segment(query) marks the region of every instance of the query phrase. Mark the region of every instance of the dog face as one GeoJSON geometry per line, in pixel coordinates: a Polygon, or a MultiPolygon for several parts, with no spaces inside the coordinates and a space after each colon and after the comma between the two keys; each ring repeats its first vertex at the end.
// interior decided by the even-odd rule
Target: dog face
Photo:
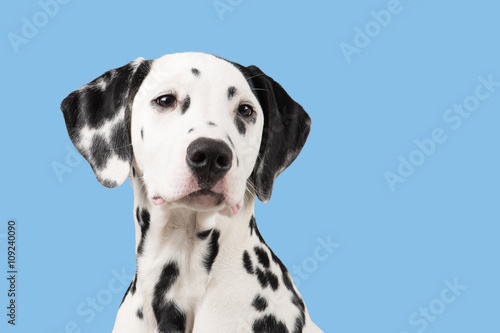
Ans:
{"type": "Polygon", "coordinates": [[[263,112],[257,99],[243,75],[235,66],[228,62],[215,57],[198,54],[176,54],[164,56],[153,63],[149,74],[144,80],[133,102],[131,120],[132,143],[137,170],[142,175],[150,198],[157,203],[165,202],[191,206],[199,210],[208,209],[224,204],[231,207],[237,204],[243,199],[247,180],[251,175],[260,148],[264,119],[263,112]]]}
{"type": "Polygon", "coordinates": [[[100,182],[107,187],[119,186],[131,173],[131,168],[142,181],[149,199],[156,205],[184,206],[200,211],[232,207],[235,212],[249,185],[263,203],[269,200],[275,178],[296,158],[306,140],[310,126],[310,119],[301,106],[291,99],[281,86],[254,66],[245,67],[214,56],[200,53],[181,53],[164,56],[155,60],[138,59],[120,68],[109,71],[68,96],[61,105],[70,137],[78,150],[88,160],[100,182]]]}

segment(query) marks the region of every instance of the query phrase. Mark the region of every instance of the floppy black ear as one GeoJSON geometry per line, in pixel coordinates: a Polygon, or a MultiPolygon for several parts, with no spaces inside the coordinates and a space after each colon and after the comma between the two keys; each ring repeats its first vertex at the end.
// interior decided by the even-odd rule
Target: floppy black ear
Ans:
{"type": "Polygon", "coordinates": [[[274,181],[280,173],[284,171],[297,157],[305,143],[310,130],[311,119],[301,105],[294,101],[282,87],[270,77],[265,74],[256,66],[240,67],[240,68],[253,90],[264,112],[264,125],[262,141],[258,158],[251,178],[256,188],[258,198],[263,202],[267,202],[271,197],[274,181]]]}
{"type": "Polygon", "coordinates": [[[77,149],[90,164],[98,180],[106,187],[115,187],[121,185],[129,175],[132,158],[132,153],[130,129],[130,115],[132,103],[136,93],[142,82],[149,72],[151,61],[140,58],[122,67],[108,71],[84,86],[68,95],[61,104],[61,109],[63,113],[67,129],[71,140],[77,149]]]}

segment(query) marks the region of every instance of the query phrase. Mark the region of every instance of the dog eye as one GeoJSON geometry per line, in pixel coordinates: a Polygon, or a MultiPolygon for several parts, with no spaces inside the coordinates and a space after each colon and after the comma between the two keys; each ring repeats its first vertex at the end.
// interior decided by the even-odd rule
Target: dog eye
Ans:
{"type": "Polygon", "coordinates": [[[166,94],[168,95],[164,95],[157,98],[156,101],[157,104],[163,107],[172,107],[176,105],[176,100],[175,96],[171,94],[166,94]]]}
{"type": "Polygon", "coordinates": [[[250,117],[254,112],[253,108],[249,105],[245,104],[243,104],[238,107],[238,113],[243,117],[250,117]]]}

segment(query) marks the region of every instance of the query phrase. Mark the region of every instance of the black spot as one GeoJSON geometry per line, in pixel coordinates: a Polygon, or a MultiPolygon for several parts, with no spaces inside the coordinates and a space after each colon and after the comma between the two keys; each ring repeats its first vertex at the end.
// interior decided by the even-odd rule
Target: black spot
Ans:
{"type": "Polygon", "coordinates": [[[207,125],[212,126],[216,126],[216,124],[210,121],[210,122],[207,123],[207,125]]]}
{"type": "Polygon", "coordinates": [[[252,214],[250,221],[249,220],[250,235],[252,235],[254,230],[256,227],[256,221],[254,216],[252,214]]]}
{"type": "Polygon", "coordinates": [[[223,195],[219,195],[217,199],[218,199],[216,203],[215,202],[215,206],[219,206],[224,200],[224,196],[223,195]]]}
{"type": "Polygon", "coordinates": [[[98,134],[93,137],[90,149],[91,158],[93,163],[93,166],[99,170],[103,168],[106,164],[107,158],[108,160],[110,150],[107,142],[105,138],[101,135],[98,134]]]}
{"type": "Polygon", "coordinates": [[[127,130],[124,122],[118,122],[111,130],[111,134],[110,138],[112,147],[115,154],[117,154],[120,159],[128,162],[131,158],[130,140],[128,138],[127,130]]]}
{"type": "Polygon", "coordinates": [[[263,244],[267,246],[271,252],[271,254],[273,254],[272,251],[267,245],[265,241],[260,233],[260,232],[257,226],[256,221],[254,218],[254,230],[259,239],[259,241],[263,244]]]}
{"type": "Polygon", "coordinates": [[[282,276],[282,280],[284,284],[288,290],[293,290],[293,284],[291,279],[288,274],[288,272],[283,272],[283,270],[282,269],[283,274],[282,276]]]}
{"type": "Polygon", "coordinates": [[[292,293],[296,294],[295,290],[293,287],[293,283],[286,267],[279,258],[275,255],[273,251],[268,247],[271,253],[272,260],[279,266],[282,273],[282,280],[285,286],[288,290],[292,291],[292,293]]]}
{"type": "Polygon", "coordinates": [[[218,240],[220,236],[220,232],[217,230],[213,230],[210,240],[208,248],[208,251],[205,256],[203,260],[205,268],[207,269],[207,272],[210,272],[212,266],[218,253],[219,249],[219,247],[218,240]]]}
{"type": "Polygon", "coordinates": [[[268,247],[271,253],[272,260],[279,266],[282,273],[282,280],[287,289],[291,291],[295,294],[296,293],[294,288],[293,287],[293,283],[286,267],[270,248],[268,247]]]}
{"type": "Polygon", "coordinates": [[[138,318],[142,320],[143,318],[143,310],[144,309],[140,308],[136,311],[138,312],[136,313],[138,318]]]}
{"type": "Polygon", "coordinates": [[[130,63],[116,70],[113,70],[113,75],[106,88],[100,99],[104,99],[104,103],[100,106],[101,110],[112,109],[109,105],[109,98],[113,101],[112,105],[116,108],[114,112],[116,114],[125,103],[130,84],[134,71],[134,67],[130,63]]]}
{"type": "Polygon", "coordinates": [[[170,262],[165,264],[159,278],[158,282],[155,287],[154,293],[154,297],[153,302],[156,300],[160,301],[164,294],[167,293],[172,284],[175,282],[179,275],[179,270],[177,264],[174,262],[170,262]]]}
{"type": "Polygon", "coordinates": [[[144,138],[144,130],[142,127],[140,132],[141,136],[142,141],[144,138]]]}
{"type": "Polygon", "coordinates": [[[258,260],[265,268],[269,268],[270,262],[269,257],[265,250],[260,247],[256,246],[254,247],[254,251],[257,256],[258,260]]]}
{"type": "Polygon", "coordinates": [[[141,225],[142,221],[141,223],[140,209],[139,205],[136,210],[136,220],[137,220],[139,225],[141,225]]]}
{"type": "Polygon", "coordinates": [[[141,237],[137,250],[137,256],[141,256],[143,254],[144,250],[144,246],[145,238],[144,234],[142,234],[141,237]]]}
{"type": "Polygon", "coordinates": [[[254,230],[260,242],[261,243],[267,247],[271,254],[273,261],[279,265],[286,270],[286,268],[282,263],[278,257],[276,256],[272,250],[267,244],[260,233],[259,229],[258,229],[255,217],[252,214],[252,216],[249,223],[250,231],[251,236],[254,230]]]}
{"type": "Polygon", "coordinates": [[[237,167],[239,167],[239,159],[237,155],[236,157],[237,163],[237,167]]]}
{"type": "Polygon", "coordinates": [[[301,333],[303,332],[303,328],[305,324],[305,317],[304,313],[301,313],[296,319],[293,333],[301,333]]]}
{"type": "Polygon", "coordinates": [[[134,167],[132,167],[132,174],[134,178],[136,176],[136,172],[134,167]]]}
{"type": "Polygon", "coordinates": [[[200,71],[198,69],[194,68],[191,69],[191,70],[193,74],[197,77],[200,75],[200,71]]]}
{"type": "Polygon", "coordinates": [[[227,136],[228,140],[232,147],[235,148],[234,144],[232,140],[228,134],[227,136]]]}
{"type": "Polygon", "coordinates": [[[197,238],[201,240],[203,240],[207,238],[210,233],[211,233],[212,229],[210,229],[197,233],[197,238]]]}
{"type": "Polygon", "coordinates": [[[228,100],[231,100],[234,96],[235,95],[237,90],[234,86],[230,86],[228,89],[227,94],[228,100]]]}
{"type": "Polygon", "coordinates": [[[102,98],[104,98],[104,102],[100,109],[110,108],[108,102],[109,104],[108,98],[112,98],[114,107],[117,113],[123,105],[127,102],[126,98],[135,69],[133,65],[130,63],[114,71],[115,74],[111,80],[110,84],[106,88],[105,92],[102,94],[102,98]],[[107,96],[112,95],[109,97],[107,96]]]}
{"type": "Polygon", "coordinates": [[[141,238],[138,246],[137,253],[138,256],[142,255],[146,236],[146,234],[149,228],[150,224],[150,214],[147,209],[143,208],[145,209],[140,210],[140,207],[137,207],[136,212],[136,218],[141,229],[141,238]]]}
{"type": "Polygon", "coordinates": [[[168,301],[162,308],[162,314],[159,319],[155,312],[155,315],[157,319],[158,327],[158,333],[184,333],[186,328],[186,314],[181,310],[179,308],[176,303],[172,301],[168,301]]]}
{"type": "Polygon", "coordinates": [[[258,280],[262,287],[263,288],[264,288],[268,285],[268,281],[267,274],[258,268],[256,268],[255,271],[258,280]]]}
{"type": "Polygon", "coordinates": [[[245,250],[243,254],[243,265],[248,273],[250,274],[254,274],[252,262],[248,252],[245,250]]]}
{"type": "Polygon", "coordinates": [[[267,270],[266,275],[267,280],[272,289],[275,291],[277,290],[279,286],[278,277],[273,273],[269,270],[267,270]]]}
{"type": "Polygon", "coordinates": [[[292,303],[296,306],[299,311],[299,315],[296,319],[293,333],[302,333],[304,325],[305,325],[305,306],[303,300],[298,296],[296,292],[294,292],[294,294],[292,298],[292,303]]]}
{"type": "Polygon", "coordinates": [[[252,328],[254,333],[290,333],[283,322],[279,321],[272,315],[266,315],[259,319],[254,322],[252,328]]]}
{"type": "MultiPolygon", "coordinates": [[[[296,294],[295,290],[293,287],[293,283],[289,275],[287,268],[269,247],[266,243],[259,231],[256,222],[255,218],[252,214],[249,224],[250,232],[251,236],[254,231],[262,244],[266,246],[270,253],[272,258],[273,262],[279,266],[282,273],[282,280],[287,289],[291,291],[296,294]]],[[[279,278],[269,270],[266,273],[266,281],[268,281],[274,291],[279,287],[279,278]]],[[[265,263],[269,264],[269,258],[263,249],[259,249],[267,256],[263,257],[261,253],[262,260],[257,252],[256,247],[254,249],[259,259],[259,262],[265,267],[265,263]]]]}
{"type": "Polygon", "coordinates": [[[259,295],[256,295],[252,303],[252,305],[256,310],[260,312],[264,311],[267,307],[268,305],[267,300],[259,295]]]}
{"type": "Polygon", "coordinates": [[[133,283],[133,281],[132,281],[126,291],[124,295],[120,304],[120,306],[122,305],[127,296],[130,291],[131,287],[133,283]]]}
{"type": "Polygon", "coordinates": [[[251,116],[253,117],[247,118],[247,121],[251,123],[251,124],[255,124],[257,119],[257,117],[255,116],[251,116]]]}
{"type": "Polygon", "coordinates": [[[294,293],[293,297],[292,298],[292,302],[301,312],[305,311],[305,305],[303,301],[297,294],[298,293],[294,293]]]}
{"type": "Polygon", "coordinates": [[[184,114],[187,110],[189,107],[191,102],[190,97],[188,94],[184,99],[181,104],[181,114],[184,114]]]}
{"type": "Polygon", "coordinates": [[[115,70],[110,70],[102,75],[98,78],[94,80],[89,83],[89,86],[96,87],[105,91],[107,86],[109,84],[115,70]],[[105,88],[101,88],[101,84],[104,83],[105,88]]]}
{"type": "Polygon", "coordinates": [[[246,127],[245,123],[241,120],[239,116],[235,116],[234,121],[235,124],[238,130],[238,131],[241,135],[245,135],[246,131],[246,127]]]}
{"type": "Polygon", "coordinates": [[[170,301],[166,301],[166,295],[173,284],[177,279],[179,275],[179,270],[177,264],[174,262],[169,262],[164,266],[157,283],[154,289],[152,305],[155,316],[158,326],[158,332],[168,333],[169,332],[184,332],[186,323],[185,322],[186,318],[185,313],[180,310],[174,302],[170,301]]]}
{"type": "Polygon", "coordinates": [[[144,225],[146,229],[149,228],[150,218],[150,214],[147,209],[143,208],[141,212],[141,221],[143,225],[144,225]]]}
{"type": "Polygon", "coordinates": [[[143,60],[137,68],[131,81],[130,86],[128,105],[130,107],[143,81],[147,75],[148,75],[151,68],[151,64],[153,63],[153,60],[143,60]]]}
{"type": "Polygon", "coordinates": [[[126,111],[126,115],[125,117],[128,123],[128,128],[130,128],[130,118],[132,106],[135,97],[138,91],[141,86],[143,81],[148,75],[151,68],[152,60],[145,60],[138,66],[136,71],[133,76],[130,83],[130,88],[128,94],[127,106],[126,111]]]}
{"type": "Polygon", "coordinates": [[[194,131],[194,128],[190,128],[192,129],[188,130],[188,134],[194,131]]]}
{"type": "Polygon", "coordinates": [[[134,279],[131,284],[130,287],[130,292],[133,296],[134,295],[136,291],[137,281],[137,274],[136,272],[134,279]]]}
{"type": "Polygon", "coordinates": [[[118,185],[117,182],[110,180],[104,179],[100,179],[98,180],[102,183],[101,184],[108,188],[113,188],[117,186],[118,185]]]}
{"type": "Polygon", "coordinates": [[[61,106],[65,115],[67,125],[71,128],[77,127],[81,128],[86,124],[92,128],[98,128],[104,123],[112,119],[120,110],[126,101],[129,85],[134,69],[130,63],[120,68],[110,71],[95,79],[83,88],[72,93],[64,100],[61,106]],[[107,84],[104,91],[96,84],[102,80],[107,84]],[[70,112],[74,114],[69,115],[70,112]]]}

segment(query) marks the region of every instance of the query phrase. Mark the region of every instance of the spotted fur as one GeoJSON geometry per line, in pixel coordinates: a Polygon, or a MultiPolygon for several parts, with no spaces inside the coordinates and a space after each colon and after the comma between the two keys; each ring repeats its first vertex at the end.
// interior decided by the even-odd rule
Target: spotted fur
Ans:
{"type": "Polygon", "coordinates": [[[195,53],[165,55],[157,60],[138,59],[124,66],[107,72],[69,95],[61,105],[70,138],[78,150],[88,161],[100,182],[107,187],[119,186],[129,175],[134,192],[134,206],[137,270],[119,308],[113,332],[178,333],[211,333],[230,332],[317,333],[322,331],[312,322],[303,300],[294,285],[288,270],[266,243],[257,226],[253,211],[256,197],[265,202],[269,201],[275,178],[292,163],[304,145],[309,132],[310,120],[303,108],[291,98],[281,86],[255,66],[246,67],[211,55],[195,53]],[[159,96],[169,94],[180,98],[170,106],[155,103],[159,96]],[[237,110],[242,103],[251,105],[254,112],[250,117],[241,116],[237,110]],[[189,148],[196,142],[200,143],[195,150],[189,148]]]}
{"type": "Polygon", "coordinates": [[[182,102],[181,113],[184,114],[189,108],[191,101],[190,97],[191,96],[187,95],[182,102]]]}

